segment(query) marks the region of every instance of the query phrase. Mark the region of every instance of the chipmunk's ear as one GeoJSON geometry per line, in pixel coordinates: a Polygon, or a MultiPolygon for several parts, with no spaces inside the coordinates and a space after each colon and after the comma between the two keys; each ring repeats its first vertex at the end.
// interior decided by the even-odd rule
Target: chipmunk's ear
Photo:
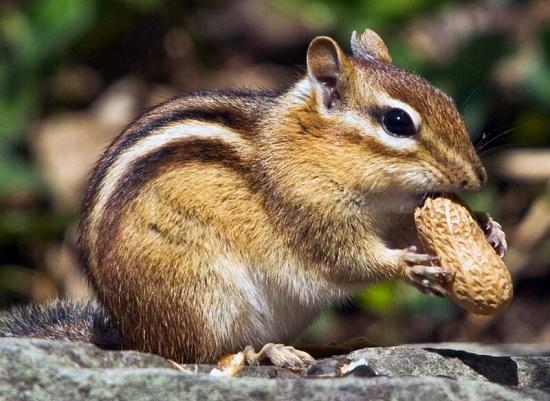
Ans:
{"type": "Polygon", "coordinates": [[[320,96],[325,107],[329,110],[333,110],[341,105],[341,89],[339,83],[339,79],[344,72],[344,64],[349,60],[338,44],[331,38],[324,36],[320,36],[313,39],[309,46],[307,54],[307,64],[308,74],[319,91],[320,96]]]}
{"type": "Polygon", "coordinates": [[[365,31],[359,36],[355,30],[352,34],[351,41],[351,47],[353,56],[360,59],[376,58],[389,63],[393,62],[385,44],[381,37],[375,32],[369,29],[365,29],[365,31]]]}

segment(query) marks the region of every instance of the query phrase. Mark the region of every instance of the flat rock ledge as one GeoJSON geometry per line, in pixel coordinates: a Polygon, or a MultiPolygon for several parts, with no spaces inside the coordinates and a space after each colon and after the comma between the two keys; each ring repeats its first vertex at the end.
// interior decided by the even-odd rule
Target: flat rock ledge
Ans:
{"type": "Polygon", "coordinates": [[[525,400],[550,401],[550,344],[485,346],[468,344],[430,344],[360,349],[349,354],[320,360],[303,375],[270,366],[246,367],[234,378],[219,377],[209,374],[216,366],[188,364],[178,367],[171,362],[154,355],[129,351],[119,352],[103,351],[89,344],[22,338],[0,338],[0,400],[58,401],[93,400],[163,401],[180,400],[335,400],[405,401],[525,400]]]}

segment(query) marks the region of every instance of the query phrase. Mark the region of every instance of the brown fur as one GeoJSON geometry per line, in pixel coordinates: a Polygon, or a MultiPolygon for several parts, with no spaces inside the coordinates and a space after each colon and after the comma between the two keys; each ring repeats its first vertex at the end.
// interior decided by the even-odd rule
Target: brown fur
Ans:
{"type": "Polygon", "coordinates": [[[405,266],[400,248],[411,244],[413,235],[409,201],[421,192],[479,187],[483,180],[480,163],[472,147],[462,121],[451,100],[427,82],[390,64],[385,45],[372,35],[365,35],[365,46],[377,44],[368,57],[348,58],[331,38],[315,39],[308,53],[308,76],[281,95],[253,93],[203,93],[174,99],[145,114],[115,140],[94,169],[83,210],[80,241],[85,264],[98,295],[121,325],[125,346],[155,353],[177,360],[201,362],[212,361],[249,344],[257,346],[268,341],[287,341],[328,302],[346,297],[358,288],[381,278],[403,278],[405,266]],[[405,102],[419,112],[423,120],[413,148],[391,147],[348,119],[350,115],[377,127],[381,94],[405,102]],[[167,143],[150,151],[140,148],[141,141],[171,127],[186,127],[189,121],[205,130],[205,137],[191,137],[167,143]],[[134,149],[142,150],[115,181],[112,168],[134,149]],[[95,210],[107,182],[116,182],[103,210],[95,210]],[[223,128],[219,137],[206,138],[215,127],[223,128]]]}

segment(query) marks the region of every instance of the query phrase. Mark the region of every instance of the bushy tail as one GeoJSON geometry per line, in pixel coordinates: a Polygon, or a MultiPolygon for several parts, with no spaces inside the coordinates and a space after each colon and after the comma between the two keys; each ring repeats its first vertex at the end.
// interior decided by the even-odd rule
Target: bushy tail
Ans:
{"type": "Polygon", "coordinates": [[[74,341],[79,341],[92,343],[104,349],[121,349],[121,332],[107,311],[96,301],[79,301],[55,300],[44,304],[35,304],[13,307],[8,310],[0,312],[0,337],[26,337],[56,339],[74,341]]]}

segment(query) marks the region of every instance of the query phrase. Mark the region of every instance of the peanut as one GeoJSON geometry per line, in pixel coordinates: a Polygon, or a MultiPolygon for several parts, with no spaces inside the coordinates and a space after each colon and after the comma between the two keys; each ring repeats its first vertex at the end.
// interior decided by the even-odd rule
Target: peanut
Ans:
{"type": "Polygon", "coordinates": [[[415,221],[420,240],[427,250],[434,253],[440,258],[442,267],[454,274],[448,285],[451,299],[460,306],[477,314],[488,315],[495,314],[505,309],[511,300],[513,293],[513,288],[510,274],[505,264],[489,243],[485,240],[485,235],[466,207],[445,197],[433,198],[428,198],[423,206],[415,211],[415,221]]]}

